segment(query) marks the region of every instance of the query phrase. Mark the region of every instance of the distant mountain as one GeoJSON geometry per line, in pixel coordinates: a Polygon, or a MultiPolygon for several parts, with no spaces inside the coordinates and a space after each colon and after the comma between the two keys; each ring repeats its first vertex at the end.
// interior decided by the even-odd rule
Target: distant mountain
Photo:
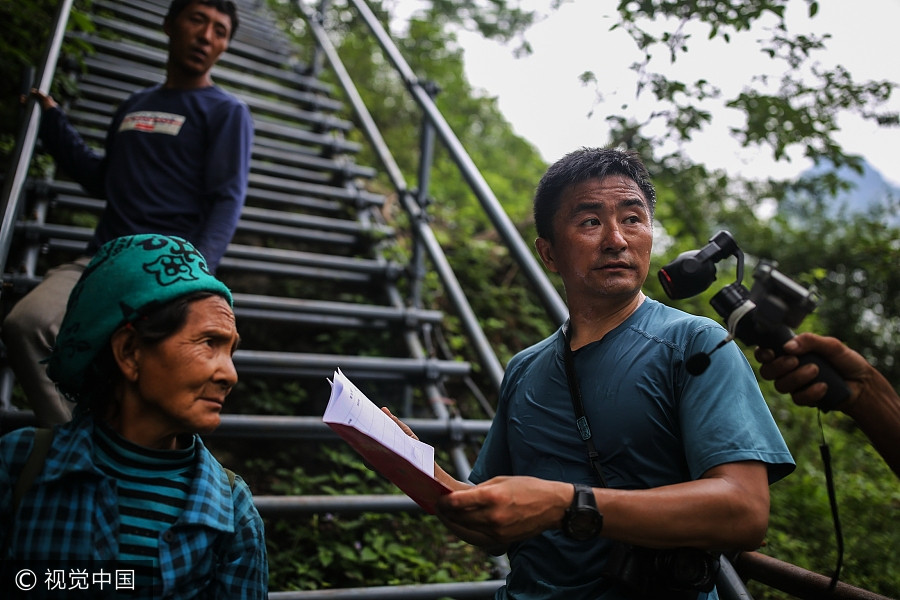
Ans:
{"type": "MultiPolygon", "coordinates": [[[[837,170],[838,177],[851,184],[851,189],[840,192],[835,198],[829,200],[828,205],[833,215],[837,215],[844,211],[850,214],[864,214],[879,210],[884,211],[890,222],[900,225],[900,186],[888,182],[877,169],[871,166],[868,162],[864,162],[861,174],[846,166],[837,170]]],[[[821,164],[801,173],[801,178],[819,175],[834,169],[830,164],[821,164]]]]}

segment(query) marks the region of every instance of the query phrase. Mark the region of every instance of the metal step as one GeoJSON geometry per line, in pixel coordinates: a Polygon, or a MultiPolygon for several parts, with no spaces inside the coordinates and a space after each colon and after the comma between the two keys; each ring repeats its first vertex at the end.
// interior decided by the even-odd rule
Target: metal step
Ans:
{"type": "Polygon", "coordinates": [[[279,297],[242,293],[233,293],[235,313],[239,320],[250,319],[260,319],[287,322],[301,322],[345,328],[384,328],[390,325],[398,325],[415,326],[421,323],[438,324],[444,316],[440,311],[334,301],[279,297]]]}
{"type": "MultiPolygon", "coordinates": [[[[270,45],[262,46],[265,42],[271,43],[274,38],[270,37],[266,40],[257,39],[257,44],[249,45],[246,40],[251,38],[245,30],[246,22],[241,22],[236,39],[232,40],[227,51],[217,64],[217,68],[227,68],[247,72],[257,72],[262,68],[273,79],[311,91],[326,94],[332,94],[330,86],[318,79],[305,75],[297,68],[290,68],[297,64],[287,48],[280,52],[274,52],[270,45]],[[267,58],[261,61],[258,57],[261,53],[267,58]]],[[[94,22],[97,27],[113,32],[132,43],[140,44],[165,51],[168,41],[161,28],[162,15],[158,21],[131,19],[127,22],[105,17],[95,17],[94,22]]],[[[136,14],[123,4],[103,2],[97,4],[121,14],[136,14]]]]}
{"type": "MultiPolygon", "coordinates": [[[[344,139],[342,135],[336,134],[334,129],[318,132],[302,128],[299,121],[290,123],[255,114],[253,118],[255,131],[254,145],[266,145],[266,137],[273,138],[275,147],[279,142],[297,145],[295,151],[306,147],[309,154],[330,156],[337,154],[358,153],[361,144],[344,139]]],[[[83,110],[78,106],[67,113],[70,122],[84,132],[83,137],[99,146],[105,139],[105,129],[112,115],[100,114],[83,110]]],[[[325,125],[324,120],[320,125],[325,125]]]]}
{"type": "MultiPolygon", "coordinates": [[[[292,216],[302,221],[305,216],[287,214],[279,219],[284,223],[260,221],[252,219],[254,212],[265,209],[246,208],[238,224],[237,233],[254,234],[267,237],[265,239],[280,238],[300,242],[328,244],[338,247],[355,247],[363,244],[373,236],[362,230],[355,233],[300,226],[290,223],[292,216]]],[[[88,244],[93,234],[93,229],[59,224],[25,221],[16,223],[16,230],[35,240],[65,239],[88,244]]]]}
{"type": "Polygon", "coordinates": [[[356,380],[407,381],[435,381],[444,376],[460,377],[469,374],[471,367],[467,362],[450,360],[406,358],[375,356],[358,356],[243,350],[238,349],[233,356],[235,367],[242,376],[251,375],[279,376],[297,378],[329,378],[337,367],[356,380]]]}
{"type": "MultiPolygon", "coordinates": [[[[160,83],[163,77],[162,65],[147,66],[141,63],[124,59],[112,60],[104,56],[86,57],[84,64],[88,70],[78,88],[82,98],[95,98],[99,100],[108,100],[107,108],[104,112],[111,116],[116,106],[121,103],[133,90],[160,83]],[[95,87],[85,88],[89,83],[95,87]]],[[[273,93],[279,90],[274,89],[270,82],[266,82],[261,88],[246,88],[236,90],[242,99],[246,101],[252,112],[264,112],[292,120],[305,121],[329,129],[349,130],[352,126],[351,122],[340,118],[329,112],[300,110],[290,104],[285,104],[284,100],[297,103],[306,103],[310,101],[307,96],[299,96],[293,91],[287,93],[288,99],[273,93]]],[[[297,86],[289,80],[284,83],[291,90],[296,90],[297,86]]],[[[314,101],[320,104],[324,101],[316,96],[314,101]]],[[[335,103],[335,109],[340,107],[335,103]]],[[[103,106],[98,103],[98,108],[103,106]]]]}
{"type": "Polygon", "coordinates": [[[384,202],[383,196],[369,192],[364,189],[353,187],[336,187],[303,182],[291,182],[278,177],[251,172],[249,179],[250,186],[273,191],[281,191],[343,201],[345,206],[363,208],[371,206],[381,206],[384,202]]]}
{"type": "MultiPolygon", "coordinates": [[[[275,204],[296,209],[308,209],[328,213],[343,213],[349,208],[361,208],[383,205],[385,197],[352,187],[301,181],[293,181],[262,173],[257,174],[251,168],[247,200],[247,204],[253,206],[255,199],[267,204],[275,204]]],[[[88,197],[77,183],[62,178],[50,181],[33,182],[32,190],[44,190],[36,193],[48,193],[57,196],[88,197]]],[[[102,205],[95,205],[96,210],[102,209],[102,205]]]]}
{"type": "MultiPolygon", "coordinates": [[[[341,102],[319,92],[311,92],[304,89],[301,85],[290,82],[279,82],[270,80],[255,74],[261,71],[247,73],[217,65],[212,72],[214,80],[225,87],[231,88],[257,90],[270,88],[273,93],[298,104],[306,109],[329,111],[338,111],[344,106],[341,102]]],[[[166,60],[166,51],[144,46],[137,46],[126,40],[112,40],[93,35],[80,34],[73,34],[73,37],[93,46],[97,52],[102,52],[109,62],[120,59],[157,67],[162,73],[166,60]]]]}
{"type": "Polygon", "coordinates": [[[489,580],[491,581],[471,582],[385,586],[307,591],[270,592],[267,597],[271,600],[356,600],[360,599],[373,600],[439,600],[450,598],[457,600],[491,600],[495,593],[505,582],[504,580],[489,580]]]}
{"type": "MultiPolygon", "coordinates": [[[[330,440],[338,443],[341,439],[318,417],[253,415],[241,415],[223,414],[220,426],[212,433],[204,434],[204,438],[213,439],[217,437],[240,438],[263,438],[287,441],[294,440],[330,440]]],[[[430,443],[438,443],[460,438],[486,435],[491,422],[487,420],[448,419],[443,421],[435,419],[410,418],[404,420],[417,434],[421,439],[430,443]]]]}
{"type": "MultiPolygon", "coordinates": [[[[299,75],[306,68],[295,58],[295,51],[283,36],[277,34],[273,30],[271,19],[257,13],[265,11],[259,2],[253,11],[244,6],[239,6],[239,16],[240,22],[237,34],[229,45],[228,55],[249,57],[254,63],[280,67],[290,64],[299,75]]],[[[149,3],[145,1],[119,0],[112,2],[105,0],[95,0],[94,5],[102,9],[104,13],[117,15],[129,23],[142,26],[154,32],[160,32],[162,23],[168,7],[168,2],[149,3]]],[[[311,89],[327,90],[328,85],[313,77],[306,77],[304,83],[311,89]]]]}

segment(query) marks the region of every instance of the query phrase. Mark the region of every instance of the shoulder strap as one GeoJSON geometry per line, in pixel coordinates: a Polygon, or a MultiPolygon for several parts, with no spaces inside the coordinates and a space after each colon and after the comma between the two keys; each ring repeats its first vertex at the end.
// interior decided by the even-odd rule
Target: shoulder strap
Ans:
{"type": "Polygon", "coordinates": [[[594,445],[590,428],[584,409],[580,387],[575,370],[573,355],[570,344],[570,322],[568,321],[563,325],[564,341],[564,362],[568,386],[572,403],[576,418],[576,425],[580,435],[586,446],[590,463],[598,478],[600,487],[608,487],[602,472],[599,454],[594,445]]]}
{"type": "Polygon", "coordinates": [[[31,486],[36,476],[41,472],[52,442],[53,434],[53,428],[36,428],[35,430],[32,450],[18,477],[13,493],[12,514],[15,515],[23,497],[31,486]]]}

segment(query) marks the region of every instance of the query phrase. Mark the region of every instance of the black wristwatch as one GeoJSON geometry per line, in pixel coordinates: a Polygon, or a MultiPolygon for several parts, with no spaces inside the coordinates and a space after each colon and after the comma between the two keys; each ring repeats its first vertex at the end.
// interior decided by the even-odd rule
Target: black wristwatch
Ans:
{"type": "Polygon", "coordinates": [[[567,509],[562,522],[562,529],[568,537],[581,541],[590,539],[597,536],[602,529],[603,517],[597,507],[592,487],[582,484],[574,484],[574,496],[571,506],[567,509]]]}

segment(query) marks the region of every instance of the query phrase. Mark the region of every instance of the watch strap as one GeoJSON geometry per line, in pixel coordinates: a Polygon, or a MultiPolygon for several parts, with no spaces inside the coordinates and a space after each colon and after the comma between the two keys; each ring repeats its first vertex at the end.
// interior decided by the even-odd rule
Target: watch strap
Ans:
{"type": "Polygon", "coordinates": [[[593,493],[593,488],[587,484],[574,483],[574,491],[572,508],[583,505],[579,501],[580,497],[587,497],[588,499],[587,504],[595,508],[596,510],[596,500],[593,493]]]}

